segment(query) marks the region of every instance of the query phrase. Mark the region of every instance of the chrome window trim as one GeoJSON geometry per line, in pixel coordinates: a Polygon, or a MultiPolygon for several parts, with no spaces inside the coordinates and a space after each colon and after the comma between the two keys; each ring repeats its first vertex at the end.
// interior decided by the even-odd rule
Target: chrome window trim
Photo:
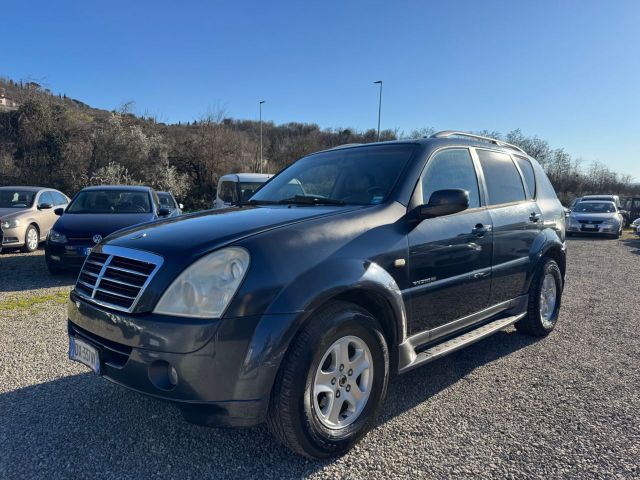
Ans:
{"type": "MultiPolygon", "coordinates": [[[[91,288],[92,292],[91,297],[85,294],[74,287],[74,293],[83,299],[100,306],[127,313],[132,313],[135,309],[140,299],[151,281],[164,262],[163,257],[145,251],[110,245],[106,245],[94,251],[108,256],[101,268],[100,272],[97,276],[94,286],[91,288]],[[150,272],[140,289],[137,296],[133,300],[131,306],[127,308],[94,298],[97,292],[104,291],[100,286],[101,281],[105,276],[107,270],[114,256],[154,264],[155,268],[150,272]]],[[[96,263],[88,260],[90,255],[88,255],[79,273],[82,274],[86,263],[96,263]]],[[[78,278],[75,284],[81,283],[88,289],[90,287],[78,278]]],[[[145,275],[138,272],[132,272],[143,276],[145,275]]],[[[109,282],[109,276],[105,279],[109,282]]],[[[123,295],[114,294],[118,297],[123,295]]],[[[133,298],[127,297],[123,296],[123,298],[133,298]]],[[[111,294],[108,290],[106,293],[111,294]]]]}

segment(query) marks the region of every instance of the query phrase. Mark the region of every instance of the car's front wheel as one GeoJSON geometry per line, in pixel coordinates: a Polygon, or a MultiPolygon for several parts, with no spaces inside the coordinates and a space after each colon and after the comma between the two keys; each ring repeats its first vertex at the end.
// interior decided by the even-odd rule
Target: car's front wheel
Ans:
{"type": "Polygon", "coordinates": [[[25,233],[25,242],[22,248],[22,252],[29,253],[34,251],[38,248],[39,242],[39,233],[35,225],[29,225],[25,233]]]}
{"type": "Polygon", "coordinates": [[[314,458],[322,458],[342,454],[352,447],[373,425],[381,409],[386,394],[389,372],[389,357],[387,344],[379,323],[370,313],[356,305],[344,302],[335,302],[327,306],[314,315],[292,343],[275,382],[270,403],[268,423],[275,436],[285,445],[297,453],[314,458]]]}

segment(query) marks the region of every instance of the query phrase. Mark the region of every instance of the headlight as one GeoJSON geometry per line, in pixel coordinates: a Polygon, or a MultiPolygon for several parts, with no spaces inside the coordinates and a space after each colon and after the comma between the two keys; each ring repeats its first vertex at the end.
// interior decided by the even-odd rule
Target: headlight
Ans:
{"type": "Polygon", "coordinates": [[[53,243],[67,243],[68,240],[67,240],[66,236],[53,230],[51,230],[49,234],[49,241],[53,243]]]}
{"type": "Polygon", "coordinates": [[[8,220],[2,221],[1,225],[2,229],[7,229],[19,227],[21,223],[20,220],[15,219],[13,220],[8,220]]]}
{"type": "Polygon", "coordinates": [[[250,258],[249,254],[244,248],[230,247],[211,253],[195,262],[179,275],[165,292],[154,309],[155,313],[188,317],[211,318],[217,318],[221,317],[241,283],[248,269],[250,258]]]}

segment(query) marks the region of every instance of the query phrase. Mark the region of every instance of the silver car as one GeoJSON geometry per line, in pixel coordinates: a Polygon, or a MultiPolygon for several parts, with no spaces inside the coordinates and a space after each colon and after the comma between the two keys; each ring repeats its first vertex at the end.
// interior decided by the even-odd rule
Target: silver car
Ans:
{"type": "Polygon", "coordinates": [[[602,201],[582,200],[574,206],[567,220],[567,235],[579,233],[592,235],[597,234],[605,235],[617,238],[621,235],[624,224],[624,219],[617,206],[613,201],[602,201]]]}
{"type": "Polygon", "coordinates": [[[58,217],[54,212],[54,208],[66,208],[70,198],[57,190],[39,187],[0,187],[0,249],[7,249],[20,248],[25,252],[31,252],[37,249],[40,242],[44,241],[58,217]]]}

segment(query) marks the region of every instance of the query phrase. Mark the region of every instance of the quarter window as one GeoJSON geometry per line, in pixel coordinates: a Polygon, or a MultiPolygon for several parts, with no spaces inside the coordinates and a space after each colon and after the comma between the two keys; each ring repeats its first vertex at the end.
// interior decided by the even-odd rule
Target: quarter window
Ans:
{"type": "Polygon", "coordinates": [[[437,153],[430,159],[423,175],[422,180],[423,204],[427,204],[432,194],[436,191],[446,189],[462,189],[468,191],[469,195],[469,208],[476,208],[480,206],[480,201],[478,183],[476,174],[472,159],[467,149],[448,149],[437,153]]]}
{"type": "Polygon", "coordinates": [[[533,198],[536,194],[536,183],[534,171],[531,163],[528,159],[519,156],[515,156],[516,163],[517,163],[524,177],[529,193],[529,198],[533,198]]]}
{"type": "Polygon", "coordinates": [[[488,203],[491,205],[496,205],[522,201],[526,199],[525,192],[521,177],[510,155],[488,150],[476,150],[484,173],[485,182],[488,192],[488,203]]]}

